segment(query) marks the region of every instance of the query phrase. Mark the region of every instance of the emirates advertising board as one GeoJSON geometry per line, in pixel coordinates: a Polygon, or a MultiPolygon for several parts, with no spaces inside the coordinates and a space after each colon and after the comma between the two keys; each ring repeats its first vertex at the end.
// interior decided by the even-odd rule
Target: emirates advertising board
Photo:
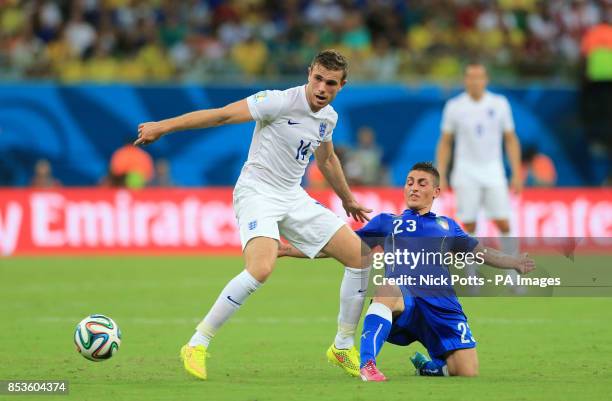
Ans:
{"type": "MultiPolygon", "coordinates": [[[[50,254],[183,254],[240,254],[240,242],[232,202],[232,188],[208,188],[204,189],[149,189],[138,191],[99,189],[67,189],[48,191],[17,189],[0,189],[0,253],[4,256],[50,254]]],[[[612,234],[612,189],[530,189],[512,198],[512,235],[523,240],[530,247],[545,247],[547,239],[564,237],[587,241],[593,250],[602,249],[608,251],[612,234]]],[[[397,213],[404,209],[402,188],[373,189],[361,187],[354,192],[361,203],[373,209],[372,215],[383,212],[397,213]]],[[[338,198],[330,191],[313,191],[310,195],[344,219],[345,214],[338,198]]],[[[454,217],[455,213],[453,193],[447,193],[434,203],[434,213],[454,217]]],[[[495,227],[481,216],[477,237],[493,237],[497,235],[495,227]]],[[[346,220],[354,229],[359,228],[359,223],[346,220]]]]}

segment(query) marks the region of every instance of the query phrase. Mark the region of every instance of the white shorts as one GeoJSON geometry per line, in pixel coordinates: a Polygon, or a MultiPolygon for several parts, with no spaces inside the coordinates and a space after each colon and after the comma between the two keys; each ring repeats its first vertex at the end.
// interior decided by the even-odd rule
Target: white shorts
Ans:
{"type": "Polygon", "coordinates": [[[328,209],[312,198],[300,187],[294,191],[288,193],[279,191],[262,183],[246,184],[239,183],[234,190],[233,205],[239,228],[241,242],[243,251],[248,242],[254,237],[266,237],[279,240],[281,235],[294,246],[310,258],[314,258],[329,241],[336,232],[346,223],[328,209]]]}
{"type": "Polygon", "coordinates": [[[456,199],[457,217],[462,223],[471,223],[477,221],[479,210],[484,209],[487,219],[498,220],[509,219],[510,215],[510,205],[508,189],[506,185],[494,186],[466,185],[454,187],[454,190],[456,199]]]}

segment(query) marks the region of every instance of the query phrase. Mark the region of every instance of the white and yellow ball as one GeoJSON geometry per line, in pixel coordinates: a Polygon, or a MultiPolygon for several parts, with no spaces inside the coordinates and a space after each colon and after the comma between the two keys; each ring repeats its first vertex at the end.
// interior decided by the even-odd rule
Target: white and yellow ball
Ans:
{"type": "Polygon", "coordinates": [[[93,361],[102,361],[111,358],[119,349],[121,342],[121,332],[117,324],[110,318],[106,316],[98,314],[94,314],[87,317],[78,324],[74,336],[74,340],[78,352],[87,359],[93,361]]]}

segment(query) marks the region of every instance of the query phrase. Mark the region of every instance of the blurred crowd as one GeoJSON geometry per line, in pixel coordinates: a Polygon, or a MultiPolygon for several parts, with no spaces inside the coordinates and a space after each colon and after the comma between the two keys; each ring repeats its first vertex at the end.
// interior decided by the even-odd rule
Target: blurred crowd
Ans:
{"type": "MultiPolygon", "coordinates": [[[[155,159],[142,147],[133,146],[131,141],[114,151],[109,160],[107,173],[97,182],[101,187],[138,189],[146,187],[170,187],[184,185],[179,179],[175,181],[172,175],[171,165],[170,161],[164,158],[155,159]]],[[[341,162],[348,183],[353,186],[387,186],[391,185],[388,174],[388,170],[383,161],[383,150],[377,145],[375,132],[369,127],[365,126],[359,129],[357,135],[357,142],[356,147],[338,146],[335,150],[341,162]]],[[[35,162],[30,181],[30,186],[37,188],[55,188],[63,186],[61,181],[54,176],[51,164],[47,159],[40,159],[35,162]]],[[[307,173],[303,184],[307,187],[314,189],[322,189],[330,187],[313,158],[307,169],[307,173]]]]}
{"type": "Polygon", "coordinates": [[[517,77],[576,78],[581,54],[581,39],[590,27],[612,19],[612,0],[412,0],[408,1],[390,0],[184,0],[0,0],[0,75],[7,79],[58,79],[62,81],[204,81],[240,78],[275,79],[303,74],[318,49],[334,47],[346,53],[351,61],[351,78],[382,81],[423,77],[442,80],[459,78],[464,60],[477,57],[488,64],[492,74],[500,79],[517,77]]]}
{"type": "MultiPolygon", "coordinates": [[[[146,187],[154,187],[167,188],[182,185],[181,181],[173,179],[170,161],[164,158],[154,159],[144,148],[133,146],[130,142],[115,151],[110,158],[107,174],[98,181],[101,187],[140,189],[146,187]]],[[[347,181],[350,186],[384,187],[392,185],[389,174],[389,167],[385,164],[383,151],[376,142],[376,134],[371,127],[361,126],[357,132],[357,142],[354,147],[336,146],[335,151],[341,163],[347,181]]],[[[531,187],[552,187],[556,185],[557,174],[553,159],[538,151],[536,145],[529,145],[522,151],[522,176],[524,185],[531,187]]],[[[45,159],[39,159],[34,166],[30,186],[36,188],[57,188],[62,186],[61,181],[54,176],[50,162],[45,159]]],[[[331,188],[316,164],[314,157],[308,166],[303,183],[305,187],[318,190],[331,188]]]]}

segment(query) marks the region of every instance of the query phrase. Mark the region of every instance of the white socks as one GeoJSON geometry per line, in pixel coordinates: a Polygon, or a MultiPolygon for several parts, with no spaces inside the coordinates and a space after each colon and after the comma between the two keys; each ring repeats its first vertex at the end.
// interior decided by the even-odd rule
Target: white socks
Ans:
{"type": "Polygon", "coordinates": [[[345,271],[340,290],[340,309],[338,317],[338,331],[334,341],[336,348],[341,349],[346,349],[351,348],[354,344],[354,335],[361,315],[368,286],[370,267],[362,269],[357,268],[345,267],[345,271]]]}
{"type": "Polygon", "coordinates": [[[250,294],[256,291],[262,284],[255,279],[247,270],[244,270],[227,284],[206,316],[198,325],[195,333],[189,342],[189,346],[203,345],[208,346],[210,341],[217,331],[234,313],[244,302],[250,294]]]}
{"type": "MultiPolygon", "coordinates": [[[[255,279],[251,274],[244,270],[227,284],[206,316],[198,325],[195,333],[189,342],[190,346],[202,345],[207,346],[218,330],[244,302],[250,294],[256,291],[262,284],[255,279]]],[[[361,314],[368,286],[368,280],[370,268],[361,269],[346,267],[340,290],[340,311],[338,317],[338,330],[334,343],[337,349],[348,349],[354,345],[354,336],[361,314]]]]}

